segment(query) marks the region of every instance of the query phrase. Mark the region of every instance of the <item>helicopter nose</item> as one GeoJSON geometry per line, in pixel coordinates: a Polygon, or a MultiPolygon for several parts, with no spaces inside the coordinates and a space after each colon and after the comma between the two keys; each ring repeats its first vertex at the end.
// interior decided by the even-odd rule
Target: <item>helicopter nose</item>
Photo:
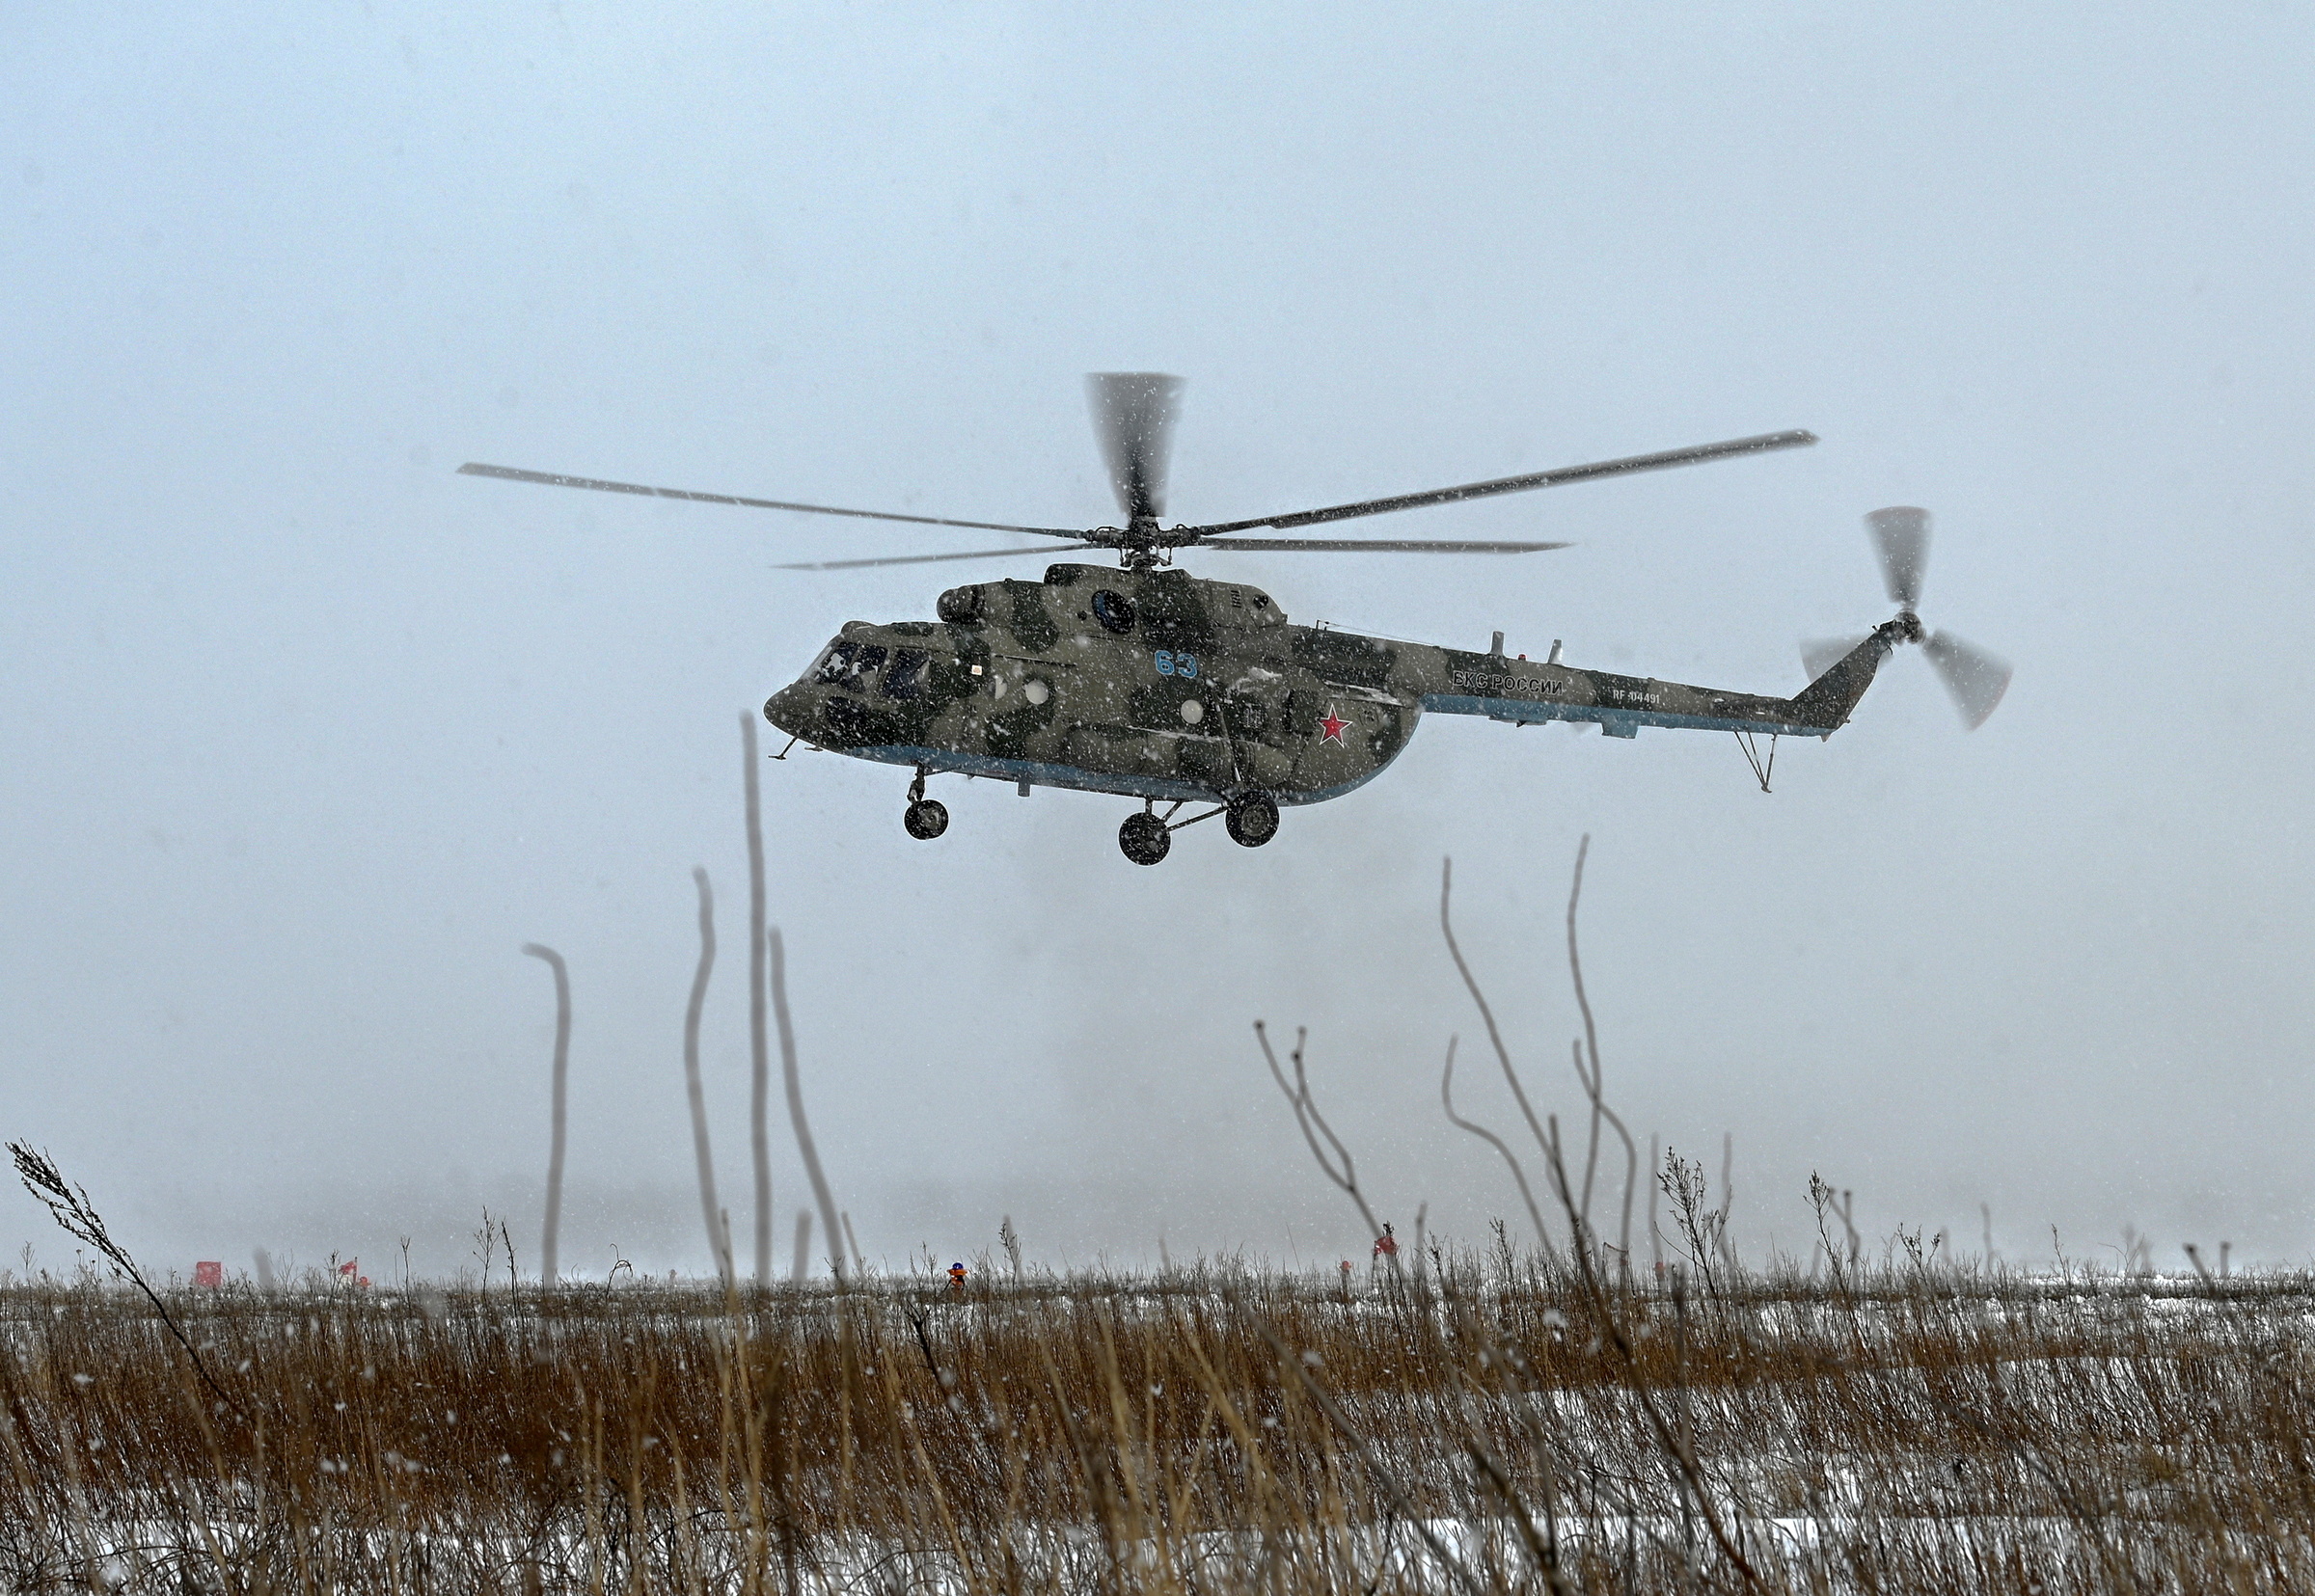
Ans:
{"type": "Polygon", "coordinates": [[[800,684],[782,689],[766,700],[762,710],[766,720],[778,729],[793,736],[802,736],[809,717],[809,707],[800,684]]]}

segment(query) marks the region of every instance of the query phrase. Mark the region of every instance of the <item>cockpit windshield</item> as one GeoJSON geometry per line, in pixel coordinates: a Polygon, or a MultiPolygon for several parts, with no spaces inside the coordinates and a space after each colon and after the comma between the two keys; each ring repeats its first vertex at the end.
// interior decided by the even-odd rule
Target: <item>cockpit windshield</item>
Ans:
{"type": "Polygon", "coordinates": [[[859,690],[885,663],[887,651],[883,646],[839,640],[832,644],[814,671],[812,679],[815,685],[859,690]]]}

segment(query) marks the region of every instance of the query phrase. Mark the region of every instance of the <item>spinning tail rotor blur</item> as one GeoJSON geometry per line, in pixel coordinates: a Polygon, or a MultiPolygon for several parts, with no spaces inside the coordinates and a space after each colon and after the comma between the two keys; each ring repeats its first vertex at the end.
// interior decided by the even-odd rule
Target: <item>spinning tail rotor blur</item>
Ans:
{"type": "MultiPolygon", "coordinates": [[[[2003,698],[2014,672],[2008,662],[1946,631],[1927,633],[1916,612],[1925,577],[1929,538],[1929,512],[1917,506],[1893,506],[1872,511],[1865,519],[1880,562],[1889,598],[1900,608],[1895,620],[1885,629],[1892,641],[1917,642],[1949,692],[1967,728],[1974,730],[1984,723],[2003,698]]],[[[1863,637],[1807,640],[1800,646],[1805,666],[1813,682],[1866,639],[1863,637]]]]}

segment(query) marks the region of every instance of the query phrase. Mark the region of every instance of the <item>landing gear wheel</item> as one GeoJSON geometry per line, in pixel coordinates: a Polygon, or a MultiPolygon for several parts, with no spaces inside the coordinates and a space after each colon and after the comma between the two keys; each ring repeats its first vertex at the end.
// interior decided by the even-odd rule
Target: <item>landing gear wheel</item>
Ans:
{"type": "Polygon", "coordinates": [[[1225,826],[1232,840],[1243,847],[1256,848],[1264,845],[1276,835],[1280,823],[1279,811],[1274,800],[1265,794],[1254,793],[1240,796],[1228,803],[1225,815],[1225,826]]]}
{"type": "Polygon", "coordinates": [[[904,815],[904,825],[911,836],[919,840],[930,840],[940,837],[946,829],[948,823],[948,813],[944,805],[937,800],[919,798],[910,804],[904,815]]]}
{"type": "Polygon", "coordinates": [[[1170,849],[1170,834],[1165,825],[1151,812],[1130,815],[1120,827],[1119,842],[1121,850],[1129,860],[1140,865],[1154,865],[1165,858],[1170,849]]]}

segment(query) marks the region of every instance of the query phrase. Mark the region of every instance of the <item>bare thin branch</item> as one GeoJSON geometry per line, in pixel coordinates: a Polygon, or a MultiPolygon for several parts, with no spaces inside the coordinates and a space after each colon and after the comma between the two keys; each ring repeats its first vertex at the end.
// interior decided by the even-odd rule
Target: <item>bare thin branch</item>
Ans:
{"type": "Polygon", "coordinates": [[[1350,1154],[1318,1111],[1309,1090],[1304,1059],[1307,1029],[1298,1029],[1296,1043],[1290,1059],[1294,1070],[1291,1086],[1276,1058],[1264,1021],[1256,1020],[1254,1030],[1272,1077],[1293,1109],[1312,1154],[1328,1179],[1347,1194],[1357,1208],[1370,1235],[1380,1236],[1382,1230],[1358,1186],[1350,1154]],[[1321,1141],[1321,1134],[1341,1165],[1339,1171],[1321,1141]]]}
{"type": "Polygon", "coordinates": [[[1452,858],[1443,858],[1440,916],[1442,931],[1452,958],[1467,988],[1479,1010],[1505,1078],[1539,1147],[1549,1150],[1544,1127],[1530,1103],[1517,1071],[1512,1062],[1489,1005],[1464,959],[1453,932],[1451,916],[1452,858]]]}
{"type": "Polygon", "coordinates": [[[1452,1081],[1458,1039],[1451,1037],[1441,1081],[1441,1096],[1446,1117],[1459,1128],[1480,1138],[1495,1149],[1508,1165],[1546,1256],[1556,1255],[1556,1249],[1519,1161],[1509,1147],[1496,1135],[1478,1123],[1464,1120],[1457,1115],[1452,1100],[1452,1081]]]}

